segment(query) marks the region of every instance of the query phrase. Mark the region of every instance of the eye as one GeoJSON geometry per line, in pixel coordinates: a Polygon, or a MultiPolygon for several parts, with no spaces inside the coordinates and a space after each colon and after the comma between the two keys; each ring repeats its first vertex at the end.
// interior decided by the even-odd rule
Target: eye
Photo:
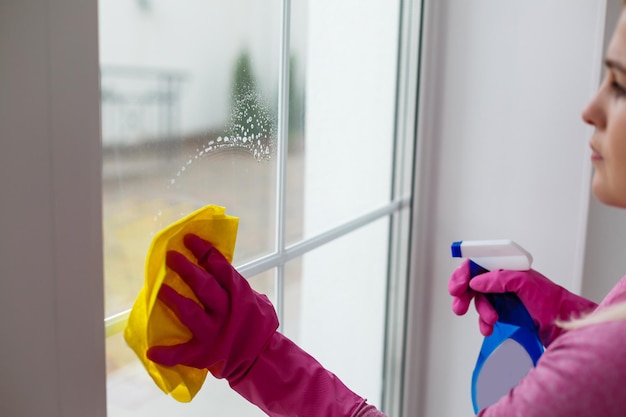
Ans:
{"type": "Polygon", "coordinates": [[[626,96],[626,88],[624,87],[616,81],[612,81],[611,84],[611,88],[613,91],[616,97],[622,97],[626,96]]]}

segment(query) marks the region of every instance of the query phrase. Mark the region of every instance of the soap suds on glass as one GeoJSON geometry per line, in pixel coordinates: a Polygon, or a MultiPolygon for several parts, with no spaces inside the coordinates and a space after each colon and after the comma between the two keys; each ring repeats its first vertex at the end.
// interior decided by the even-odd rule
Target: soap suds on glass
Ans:
{"type": "Polygon", "coordinates": [[[230,123],[225,130],[225,134],[208,140],[201,148],[197,148],[194,156],[186,161],[186,164],[181,167],[170,181],[170,185],[176,185],[176,178],[180,177],[193,161],[228,150],[243,150],[249,153],[253,158],[259,162],[269,161],[275,152],[276,145],[275,130],[275,120],[269,107],[263,104],[263,99],[253,91],[249,91],[233,105],[230,123]]]}
{"type": "MultiPolygon", "coordinates": [[[[270,161],[276,150],[276,117],[264,100],[253,85],[244,85],[240,89],[231,106],[230,120],[222,135],[210,137],[196,149],[196,153],[187,160],[170,179],[166,189],[177,188],[180,184],[176,181],[181,180],[187,170],[193,162],[216,156],[221,152],[236,151],[244,151],[251,155],[257,162],[265,162],[270,161]]],[[[162,223],[164,213],[160,212],[153,218],[156,223],[162,223]]]]}

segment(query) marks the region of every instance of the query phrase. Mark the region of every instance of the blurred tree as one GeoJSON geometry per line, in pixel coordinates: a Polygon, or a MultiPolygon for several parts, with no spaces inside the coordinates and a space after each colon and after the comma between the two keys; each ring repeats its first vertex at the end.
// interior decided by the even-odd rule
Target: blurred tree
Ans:
{"type": "Polygon", "coordinates": [[[264,102],[258,90],[248,51],[244,51],[240,54],[235,63],[231,94],[231,123],[228,129],[229,137],[245,147],[252,146],[273,146],[275,118],[270,109],[264,102]]]}

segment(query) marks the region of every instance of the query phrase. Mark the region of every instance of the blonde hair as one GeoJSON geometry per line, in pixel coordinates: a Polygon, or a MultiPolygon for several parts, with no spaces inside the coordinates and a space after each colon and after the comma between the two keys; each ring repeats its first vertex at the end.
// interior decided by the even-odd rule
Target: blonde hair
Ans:
{"type": "Polygon", "coordinates": [[[613,321],[626,320],[626,301],[618,304],[612,305],[586,315],[567,321],[557,321],[556,324],[563,329],[570,330],[584,327],[590,325],[613,321]]]}

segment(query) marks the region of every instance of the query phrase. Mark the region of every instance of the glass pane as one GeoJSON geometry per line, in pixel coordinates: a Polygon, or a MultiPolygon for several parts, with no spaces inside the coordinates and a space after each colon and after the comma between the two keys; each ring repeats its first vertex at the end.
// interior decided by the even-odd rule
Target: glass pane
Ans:
{"type": "MultiPolygon", "coordinates": [[[[230,416],[257,417],[266,416],[263,412],[245,400],[232,390],[224,380],[217,380],[208,375],[202,388],[192,402],[183,404],[177,402],[170,397],[165,395],[159,390],[138,361],[134,360],[113,372],[109,371],[107,379],[107,415],[118,417],[191,416],[230,416]]],[[[107,351],[117,351],[125,344],[120,334],[107,339],[107,351]]]]}
{"type": "Polygon", "coordinates": [[[383,353],[388,262],[389,218],[384,218],[309,253],[288,267],[285,282],[285,334],[316,358],[343,381],[346,385],[373,404],[380,406],[382,387],[383,353]]]}
{"type": "MultiPolygon", "coordinates": [[[[302,137],[306,138],[302,163],[304,177],[302,181],[303,196],[303,236],[310,237],[388,203],[391,196],[398,39],[399,27],[399,1],[378,1],[340,0],[309,2],[302,25],[292,25],[295,47],[306,51],[306,59],[298,59],[294,77],[296,96],[305,90],[303,132],[302,137]]],[[[296,2],[294,9],[294,20],[298,15],[300,3],[296,2]]],[[[300,57],[297,49],[292,55],[300,57]]]]}
{"type": "Polygon", "coordinates": [[[100,15],[104,205],[103,210],[107,316],[129,309],[143,282],[143,264],[147,249],[155,233],[190,212],[207,204],[225,206],[229,214],[241,217],[234,263],[240,264],[275,250],[276,155],[277,103],[280,33],[280,1],[276,0],[260,3],[252,0],[226,3],[217,1],[187,0],[174,2],[163,0],[109,0],[100,2],[100,15]]]}
{"type": "MultiPolygon", "coordinates": [[[[205,204],[225,205],[227,213],[241,218],[234,264],[238,265],[275,251],[277,162],[277,97],[280,42],[280,0],[233,2],[186,0],[174,2],[163,0],[106,0],[99,3],[102,104],[103,170],[103,210],[106,317],[130,308],[143,283],[144,260],[152,238],[158,231],[205,204]]],[[[208,378],[202,391],[191,404],[181,405],[160,391],[124,342],[120,333],[107,339],[107,359],[109,416],[175,415],[190,416],[207,414],[254,416],[264,415],[230,390],[225,382],[208,378]]],[[[251,280],[253,286],[274,300],[275,275],[273,270],[251,280]]]]}
{"type": "Polygon", "coordinates": [[[296,337],[299,333],[301,322],[302,279],[302,272],[303,258],[297,258],[285,264],[284,275],[284,285],[283,290],[284,308],[281,326],[281,331],[286,335],[296,337]]]}

